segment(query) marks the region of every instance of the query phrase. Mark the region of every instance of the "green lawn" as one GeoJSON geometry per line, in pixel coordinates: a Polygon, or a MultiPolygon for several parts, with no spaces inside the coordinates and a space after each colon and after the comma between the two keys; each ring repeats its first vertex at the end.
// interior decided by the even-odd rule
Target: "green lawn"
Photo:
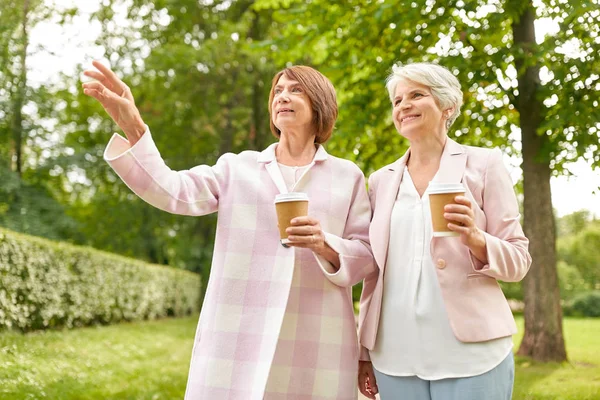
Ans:
{"type": "MultiPolygon", "coordinates": [[[[563,324],[569,362],[560,364],[556,363],[540,364],[531,362],[528,358],[516,357],[516,370],[515,387],[513,400],[600,400],[600,319],[584,319],[566,318],[563,324]]],[[[515,352],[522,336],[523,322],[522,318],[518,318],[519,333],[514,337],[515,352]]]]}
{"type": "Polygon", "coordinates": [[[183,398],[197,318],[184,318],[81,329],[70,331],[59,331],[43,332],[24,335],[9,333],[0,334],[0,400],[44,399],[60,400],[77,399],[146,399],[151,400],[183,398]]]}
{"type": "MultiPolygon", "coordinates": [[[[196,322],[196,318],[185,318],[64,331],[43,332],[24,335],[13,333],[0,333],[0,400],[42,399],[153,399],[179,399],[183,397],[196,322]]],[[[517,368],[514,400],[539,400],[600,399],[600,319],[566,319],[564,325],[570,362],[562,364],[537,364],[525,359],[516,357],[517,368]]],[[[519,327],[522,328],[522,319],[518,319],[519,327]]],[[[520,339],[520,334],[515,337],[516,344],[520,339]]]]}

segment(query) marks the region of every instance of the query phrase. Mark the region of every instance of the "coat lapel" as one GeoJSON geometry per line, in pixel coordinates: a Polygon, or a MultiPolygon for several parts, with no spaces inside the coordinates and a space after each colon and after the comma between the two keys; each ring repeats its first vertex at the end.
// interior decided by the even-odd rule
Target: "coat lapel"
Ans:
{"type": "Polygon", "coordinates": [[[453,140],[448,138],[441,157],[439,169],[434,180],[437,182],[446,183],[460,183],[464,174],[467,160],[467,154],[463,146],[462,146],[453,140]]]}
{"type": "MultiPolygon", "coordinates": [[[[279,143],[273,143],[260,153],[257,162],[266,164],[264,165],[269,175],[280,193],[289,193],[284,179],[276,159],[275,150],[278,144],[279,143]]],[[[328,158],[328,154],[323,146],[319,145],[311,166],[318,162],[324,161],[328,158]]],[[[301,182],[310,168],[308,168],[299,179],[297,184],[301,182]]]]}
{"type": "Polygon", "coordinates": [[[277,188],[280,193],[287,193],[288,190],[283,177],[279,168],[276,161],[275,150],[278,143],[273,143],[260,153],[257,161],[260,163],[264,163],[267,171],[273,182],[277,188]]]}
{"type": "Polygon", "coordinates": [[[409,150],[397,161],[387,167],[380,178],[378,186],[376,189],[376,206],[370,230],[370,235],[373,253],[381,271],[385,270],[390,234],[391,214],[396,199],[410,150],[409,150]]]}

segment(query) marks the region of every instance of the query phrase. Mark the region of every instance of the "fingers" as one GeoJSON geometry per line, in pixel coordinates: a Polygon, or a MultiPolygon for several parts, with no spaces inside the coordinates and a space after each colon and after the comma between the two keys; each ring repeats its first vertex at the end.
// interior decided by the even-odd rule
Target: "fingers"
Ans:
{"type": "Polygon", "coordinates": [[[465,205],[459,204],[449,204],[444,207],[444,211],[446,212],[455,213],[467,214],[472,212],[472,208],[465,205]]]}
{"type": "Polygon", "coordinates": [[[127,87],[117,76],[112,70],[96,60],[92,61],[92,65],[100,71],[104,77],[112,86],[114,90],[117,95],[122,96],[125,91],[127,87]]]}
{"type": "Polygon", "coordinates": [[[360,372],[358,376],[358,380],[357,384],[358,388],[362,395],[368,398],[372,399],[374,398],[373,394],[368,391],[367,390],[367,378],[365,373],[361,372],[360,372]]]}
{"type": "Polygon", "coordinates": [[[473,220],[471,216],[472,215],[467,214],[449,213],[444,213],[444,218],[449,221],[452,221],[457,223],[457,225],[464,226],[470,226],[473,224],[473,220]]]}
{"type": "Polygon", "coordinates": [[[291,220],[292,226],[288,227],[286,231],[289,240],[297,243],[289,243],[292,244],[297,245],[297,247],[312,247],[321,244],[324,240],[320,225],[318,220],[312,217],[305,216],[303,217],[297,217],[291,220]]]}
{"type": "Polygon", "coordinates": [[[285,231],[290,235],[307,235],[320,234],[321,231],[319,227],[315,225],[304,225],[300,226],[296,226],[288,227],[285,231]]]}
{"type": "Polygon", "coordinates": [[[378,387],[376,381],[376,380],[372,367],[367,371],[368,379],[368,385],[370,388],[371,393],[374,395],[378,394],[378,387]]]}
{"type": "Polygon", "coordinates": [[[291,222],[292,226],[307,225],[315,225],[319,224],[319,222],[316,218],[308,216],[303,216],[301,217],[297,217],[292,219],[291,222]]]}
{"type": "Polygon", "coordinates": [[[99,82],[89,82],[82,85],[84,90],[83,91],[84,94],[95,98],[102,103],[107,99],[107,93],[112,93],[106,89],[104,85],[99,82]]]}
{"type": "Polygon", "coordinates": [[[375,395],[379,392],[374,392],[370,385],[369,380],[366,373],[360,373],[358,377],[358,388],[362,395],[370,399],[376,399],[375,395]]]}
{"type": "Polygon", "coordinates": [[[85,70],[83,73],[84,75],[101,82],[106,85],[108,82],[105,76],[99,72],[98,71],[90,70],[85,70]]]}
{"type": "Polygon", "coordinates": [[[470,206],[471,204],[470,200],[463,196],[458,196],[455,198],[468,204],[449,204],[444,207],[444,218],[450,221],[456,222],[456,225],[461,226],[465,226],[470,227],[474,225],[474,215],[473,211],[470,206]]]}
{"type": "Polygon", "coordinates": [[[470,209],[472,205],[470,199],[465,196],[456,196],[454,200],[455,200],[456,203],[461,204],[466,206],[470,209]]]}
{"type": "Polygon", "coordinates": [[[358,386],[361,393],[366,397],[370,399],[376,399],[376,394],[378,393],[378,389],[376,384],[376,380],[371,362],[359,361],[358,386]]]}
{"type": "Polygon", "coordinates": [[[313,235],[304,235],[300,236],[296,235],[289,235],[288,238],[290,241],[289,245],[293,245],[297,247],[310,248],[316,247],[322,245],[324,242],[320,235],[311,234],[313,235]]]}

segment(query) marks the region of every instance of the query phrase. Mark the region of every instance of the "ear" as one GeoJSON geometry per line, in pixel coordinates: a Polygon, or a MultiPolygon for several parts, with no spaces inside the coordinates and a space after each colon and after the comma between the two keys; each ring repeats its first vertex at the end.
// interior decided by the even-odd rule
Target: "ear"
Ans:
{"type": "Polygon", "coordinates": [[[444,112],[444,117],[447,119],[449,119],[453,113],[454,111],[454,107],[453,107],[446,109],[444,112]]]}

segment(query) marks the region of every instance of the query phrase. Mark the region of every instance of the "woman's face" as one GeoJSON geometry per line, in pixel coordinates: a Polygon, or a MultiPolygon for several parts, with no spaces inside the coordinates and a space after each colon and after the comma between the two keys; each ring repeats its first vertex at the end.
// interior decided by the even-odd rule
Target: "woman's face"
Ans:
{"type": "Polygon", "coordinates": [[[393,107],[393,121],[396,128],[400,134],[410,140],[416,139],[428,135],[437,135],[445,133],[445,124],[447,119],[435,100],[429,87],[418,83],[406,80],[401,80],[397,85],[392,103],[393,107]]]}
{"type": "Polygon", "coordinates": [[[313,113],[310,100],[298,82],[290,79],[284,73],[279,79],[274,88],[274,94],[273,101],[271,105],[273,123],[280,131],[284,132],[288,130],[304,130],[312,133],[313,129],[313,113]]]}

